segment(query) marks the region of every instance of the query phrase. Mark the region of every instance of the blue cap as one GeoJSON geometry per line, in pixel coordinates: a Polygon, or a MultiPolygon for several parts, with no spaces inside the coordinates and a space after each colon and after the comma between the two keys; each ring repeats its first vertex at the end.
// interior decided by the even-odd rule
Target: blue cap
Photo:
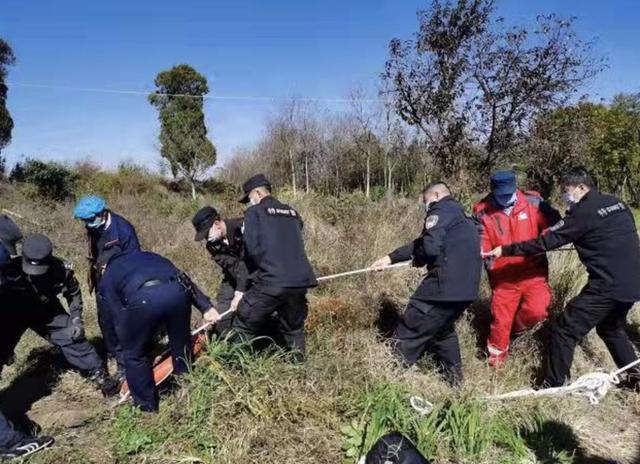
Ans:
{"type": "Polygon", "coordinates": [[[9,264],[11,257],[9,251],[4,245],[0,243],[0,269],[2,269],[9,264]]]}
{"type": "Polygon", "coordinates": [[[105,210],[107,206],[106,201],[102,198],[94,195],[90,195],[82,198],[77,202],[72,213],[76,219],[88,220],[101,213],[105,210]]]}
{"type": "Polygon", "coordinates": [[[501,197],[512,196],[515,192],[517,188],[516,175],[514,171],[498,171],[493,173],[490,178],[491,190],[495,197],[501,197]]]}

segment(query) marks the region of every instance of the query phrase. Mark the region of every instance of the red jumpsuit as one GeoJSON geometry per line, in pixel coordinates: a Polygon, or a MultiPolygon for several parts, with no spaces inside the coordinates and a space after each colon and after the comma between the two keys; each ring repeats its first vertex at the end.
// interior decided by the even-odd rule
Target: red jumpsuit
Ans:
{"type": "MultiPolygon", "coordinates": [[[[548,282],[548,262],[545,254],[535,256],[522,256],[504,257],[486,262],[492,293],[491,309],[492,321],[488,341],[489,363],[497,367],[503,363],[507,355],[512,331],[516,333],[530,328],[547,317],[552,294],[548,282]]],[[[517,200],[509,214],[494,203],[490,194],[473,207],[474,216],[482,227],[481,242],[482,251],[487,252],[501,245],[529,240],[537,237],[560,219],[559,213],[545,202],[537,192],[524,192],[516,190],[517,200]]]]}

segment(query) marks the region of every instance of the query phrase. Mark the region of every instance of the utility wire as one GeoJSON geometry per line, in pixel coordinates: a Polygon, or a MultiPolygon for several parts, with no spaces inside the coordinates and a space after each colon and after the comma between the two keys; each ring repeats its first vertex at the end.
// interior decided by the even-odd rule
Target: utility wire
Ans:
{"type": "MultiPolygon", "coordinates": [[[[104,93],[109,94],[132,95],[141,95],[145,96],[152,95],[191,98],[207,100],[214,100],[223,101],[225,100],[234,101],[273,102],[279,100],[284,100],[288,97],[259,96],[241,95],[206,95],[200,96],[185,94],[170,94],[158,92],[122,89],[85,87],[63,86],[46,84],[28,83],[19,83],[9,83],[9,86],[53,90],[59,90],[77,92],[104,93]]],[[[371,98],[357,99],[325,97],[292,97],[290,98],[297,101],[306,102],[334,103],[348,104],[356,101],[364,103],[383,103],[384,100],[371,98]]]]}

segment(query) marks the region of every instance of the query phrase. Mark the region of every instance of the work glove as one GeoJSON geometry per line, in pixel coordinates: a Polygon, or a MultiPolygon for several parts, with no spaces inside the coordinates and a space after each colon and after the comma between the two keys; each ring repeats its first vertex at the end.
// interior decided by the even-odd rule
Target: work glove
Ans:
{"type": "Polygon", "coordinates": [[[243,296],[243,292],[235,291],[233,300],[231,301],[229,309],[233,312],[237,311],[239,304],[241,301],[243,296]]]}
{"type": "Polygon", "coordinates": [[[72,341],[77,342],[81,341],[85,339],[85,331],[83,323],[81,317],[75,317],[71,319],[70,333],[72,341]]]}

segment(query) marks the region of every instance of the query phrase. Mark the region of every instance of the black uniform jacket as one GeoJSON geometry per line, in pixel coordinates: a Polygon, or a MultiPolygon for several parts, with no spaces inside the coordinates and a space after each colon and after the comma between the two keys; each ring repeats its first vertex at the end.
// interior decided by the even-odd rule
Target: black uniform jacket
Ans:
{"type": "Polygon", "coordinates": [[[591,190],[576,204],[571,207],[564,218],[549,229],[547,233],[533,240],[503,246],[503,255],[527,255],[540,253],[557,248],[573,242],[581,260],[586,267],[589,275],[589,286],[603,296],[622,302],[632,302],[640,300],[640,245],[633,215],[627,206],[615,196],[604,194],[591,190]]]}
{"type": "Polygon", "coordinates": [[[393,263],[412,259],[416,267],[427,266],[428,273],[416,291],[412,298],[427,301],[474,301],[477,297],[482,265],[479,232],[471,218],[466,215],[462,206],[450,195],[432,204],[429,208],[421,236],[412,242],[395,250],[389,255],[393,263]]]}
{"type": "Polygon", "coordinates": [[[306,256],[302,234],[303,222],[296,210],[269,195],[258,204],[248,208],[245,214],[244,227],[244,236],[247,261],[252,280],[257,284],[264,284],[275,287],[290,288],[310,287],[318,285],[312,268],[306,256]]]}
{"type": "Polygon", "coordinates": [[[60,294],[67,300],[69,314],[73,317],[81,317],[83,309],[83,302],[79,283],[72,268],[71,264],[52,256],[48,272],[41,276],[31,276],[23,274],[21,266],[21,258],[17,257],[12,260],[7,271],[7,280],[4,290],[15,297],[27,299],[31,302],[33,298],[43,306],[57,300],[60,294]]]}
{"type": "Polygon", "coordinates": [[[242,227],[243,229],[243,217],[225,220],[227,231],[227,239],[214,242],[207,242],[207,248],[213,259],[220,267],[224,275],[224,280],[229,282],[236,291],[245,292],[248,287],[249,273],[244,258],[245,254],[242,227]]]}

